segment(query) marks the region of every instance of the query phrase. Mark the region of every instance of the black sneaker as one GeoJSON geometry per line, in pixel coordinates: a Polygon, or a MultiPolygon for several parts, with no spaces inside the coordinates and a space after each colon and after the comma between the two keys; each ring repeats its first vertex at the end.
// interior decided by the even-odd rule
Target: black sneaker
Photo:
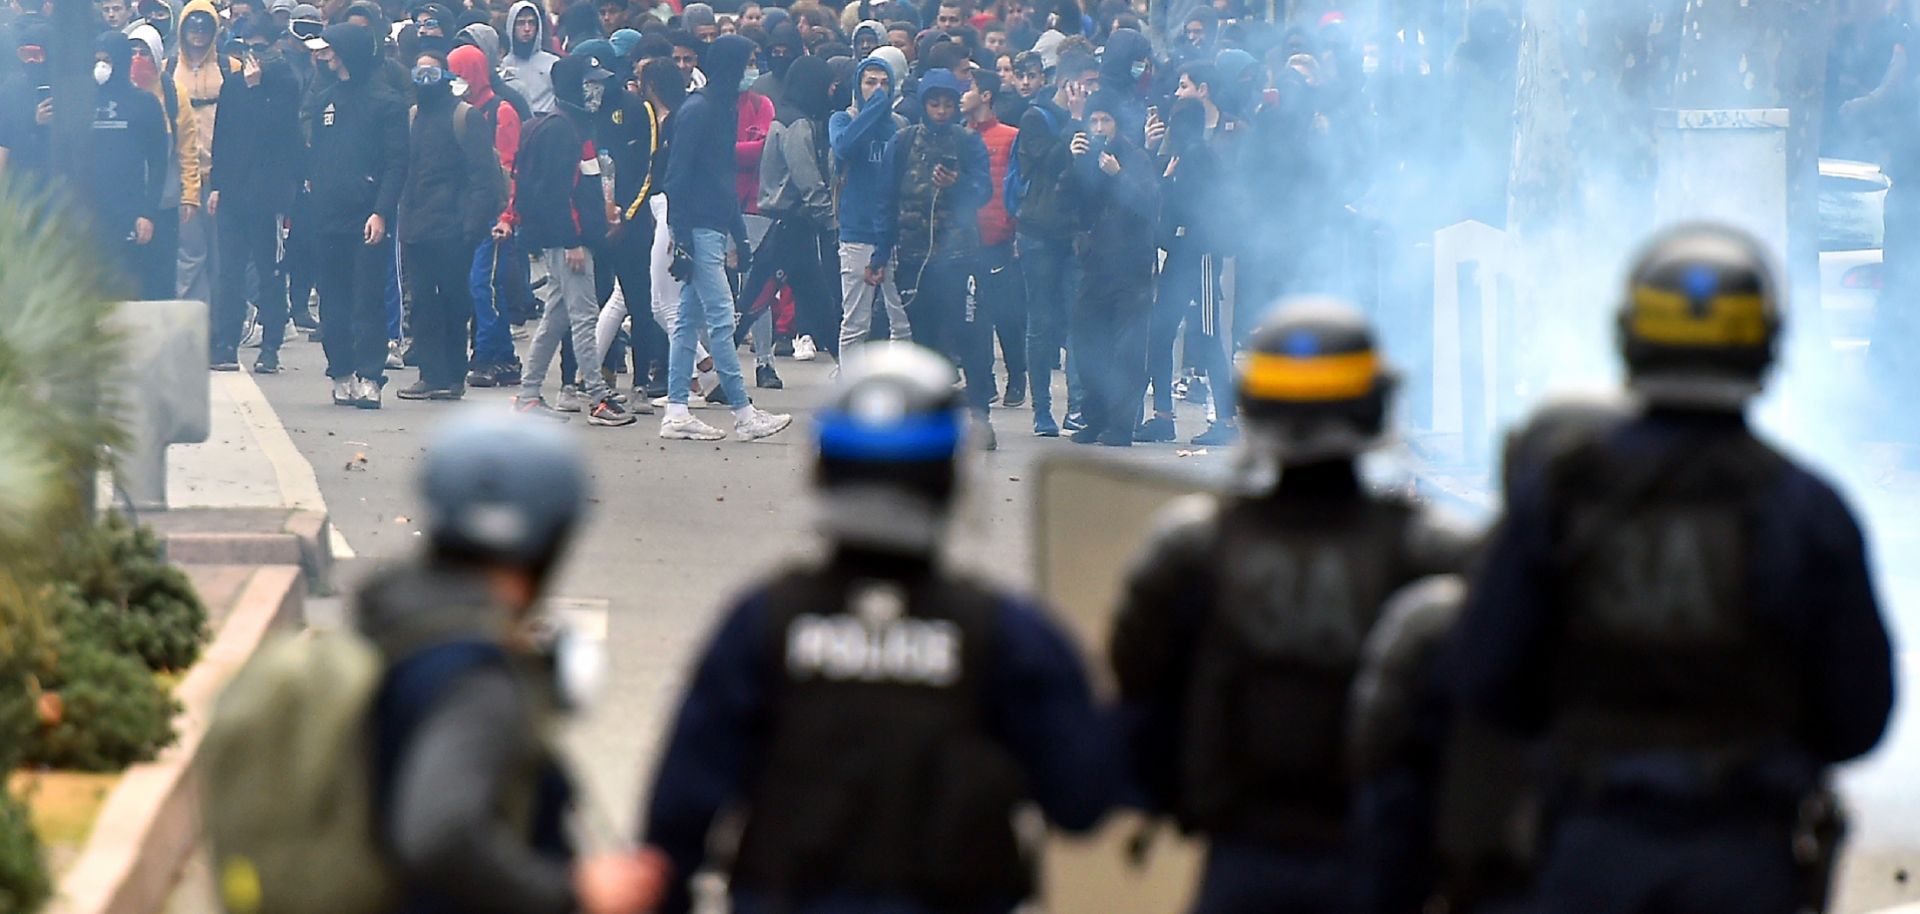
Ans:
{"type": "Polygon", "coordinates": [[[1134,432],[1134,441],[1146,443],[1155,442],[1173,442],[1177,437],[1175,421],[1172,417],[1156,416],[1145,421],[1134,432]]]}
{"type": "Polygon", "coordinates": [[[450,387],[434,389],[428,393],[427,399],[434,401],[457,401],[463,399],[465,390],[464,385],[456,384],[450,387]]]}
{"type": "Polygon", "coordinates": [[[296,329],[304,331],[317,331],[320,325],[316,317],[308,309],[298,309],[291,316],[291,320],[296,329]]]}
{"type": "Polygon", "coordinates": [[[1238,439],[1238,430],[1234,424],[1215,422],[1207,430],[1191,439],[1192,444],[1200,446],[1223,446],[1233,444],[1238,439]]]}
{"type": "Polygon", "coordinates": [[[253,368],[255,374],[276,374],[282,371],[276,350],[262,350],[257,358],[253,368]]]}
{"type": "Polygon", "coordinates": [[[401,389],[396,394],[400,399],[417,401],[429,399],[431,394],[438,389],[422,381],[418,381],[401,389]]]}
{"type": "Polygon", "coordinates": [[[1001,400],[1001,404],[1006,407],[1015,408],[1025,405],[1026,400],[1026,383],[1024,379],[1009,379],[1005,393],[1001,400]]]}
{"type": "Polygon", "coordinates": [[[756,386],[762,389],[779,390],[784,388],[784,384],[772,365],[761,365],[756,368],[756,386]]]}
{"type": "Polygon", "coordinates": [[[1098,443],[1100,438],[1100,432],[1092,428],[1082,427],[1071,432],[1070,439],[1074,444],[1089,445],[1098,443]]]}
{"type": "Polygon", "coordinates": [[[1188,380],[1184,390],[1178,393],[1188,402],[1203,405],[1209,401],[1209,385],[1207,379],[1197,376],[1188,380]]]}
{"type": "Polygon", "coordinates": [[[488,365],[479,365],[469,370],[465,381],[466,385],[478,388],[493,388],[498,383],[497,378],[498,366],[488,365]]]}
{"type": "Polygon", "coordinates": [[[636,421],[634,416],[610,398],[603,398],[587,411],[587,420],[590,425],[612,427],[631,425],[636,421]]]}
{"type": "Polygon", "coordinates": [[[1066,417],[1063,422],[1061,427],[1066,431],[1071,432],[1076,432],[1088,428],[1082,414],[1078,412],[1071,412],[1066,417]]]}
{"type": "Polygon", "coordinates": [[[783,337],[776,340],[773,349],[773,355],[777,357],[792,357],[794,354],[794,347],[791,338],[783,337]]]}
{"type": "Polygon", "coordinates": [[[239,371],[240,366],[236,356],[229,354],[215,355],[210,361],[210,367],[212,371],[231,372],[239,371]]]}
{"type": "Polygon", "coordinates": [[[517,360],[501,365],[495,366],[494,373],[495,385],[503,387],[517,385],[522,383],[522,364],[517,360]]]}

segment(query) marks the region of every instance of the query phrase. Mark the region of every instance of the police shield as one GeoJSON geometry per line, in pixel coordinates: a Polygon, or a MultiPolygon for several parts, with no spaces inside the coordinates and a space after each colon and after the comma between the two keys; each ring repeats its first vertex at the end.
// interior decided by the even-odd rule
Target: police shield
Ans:
{"type": "MultiPolygon", "coordinates": [[[[1038,466],[1033,517],[1037,588],[1077,640],[1097,687],[1109,696],[1114,685],[1106,658],[1107,641],[1129,564],[1145,545],[1164,506],[1178,497],[1224,489],[1224,479],[1196,465],[1169,467],[1069,453],[1045,460],[1038,466]]],[[[1055,836],[1047,849],[1043,878],[1045,909],[1052,914],[1124,914],[1186,910],[1197,879],[1201,848],[1170,825],[1128,813],[1110,816],[1099,831],[1086,836],[1055,836]]]]}

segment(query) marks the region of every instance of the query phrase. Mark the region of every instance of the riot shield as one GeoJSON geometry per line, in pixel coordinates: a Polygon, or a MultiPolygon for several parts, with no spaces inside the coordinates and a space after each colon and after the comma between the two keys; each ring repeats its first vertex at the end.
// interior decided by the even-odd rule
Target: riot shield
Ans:
{"type": "MultiPolygon", "coordinates": [[[[1223,489],[1216,462],[1152,463],[1075,453],[1055,456],[1038,464],[1033,511],[1036,586],[1081,646],[1089,670],[1102,694],[1111,697],[1113,684],[1106,657],[1107,639],[1127,568],[1145,544],[1163,507],[1178,497],[1223,489]]],[[[1055,835],[1048,843],[1042,877],[1042,894],[1048,914],[1164,914],[1186,910],[1198,876],[1201,848],[1167,822],[1154,823],[1135,813],[1111,815],[1101,829],[1087,836],[1055,835]]]]}

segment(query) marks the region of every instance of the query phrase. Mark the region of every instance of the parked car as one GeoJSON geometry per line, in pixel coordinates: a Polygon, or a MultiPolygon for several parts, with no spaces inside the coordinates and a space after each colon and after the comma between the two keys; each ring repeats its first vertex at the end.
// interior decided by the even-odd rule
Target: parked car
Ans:
{"type": "Polygon", "coordinates": [[[1885,198],[1892,181],[1875,164],[1824,158],[1819,161],[1818,212],[1820,221],[1819,264],[1821,279],[1821,303],[1831,340],[1839,347],[1863,347],[1868,338],[1874,309],[1881,292],[1885,198]]]}

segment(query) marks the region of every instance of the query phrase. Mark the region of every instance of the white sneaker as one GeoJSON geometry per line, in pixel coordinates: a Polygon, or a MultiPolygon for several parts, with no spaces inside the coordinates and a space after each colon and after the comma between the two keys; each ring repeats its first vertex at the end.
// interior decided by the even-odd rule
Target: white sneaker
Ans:
{"type": "Polygon", "coordinates": [[[404,367],[404,358],[401,352],[401,344],[399,340],[390,340],[388,344],[385,367],[389,369],[399,369],[404,367]]]}
{"type": "Polygon", "coordinates": [[[565,386],[562,390],[554,406],[559,412],[574,413],[582,412],[588,404],[586,396],[577,388],[572,386],[565,386]]]}
{"type": "Polygon", "coordinates": [[[335,406],[353,406],[356,392],[354,378],[350,377],[332,380],[332,399],[335,406]]]}
{"type": "Polygon", "coordinates": [[[801,335],[795,341],[793,358],[797,361],[814,361],[818,355],[818,349],[810,335],[801,335]]]}
{"type": "Polygon", "coordinates": [[[707,424],[695,417],[688,415],[679,418],[667,417],[662,420],[659,435],[662,439],[708,441],[722,440],[726,437],[725,433],[707,424]]]}
{"type": "Polygon", "coordinates": [[[735,421],[735,433],[740,441],[751,441],[769,437],[786,429],[792,422],[792,415],[770,413],[754,408],[750,416],[735,421]]]}

